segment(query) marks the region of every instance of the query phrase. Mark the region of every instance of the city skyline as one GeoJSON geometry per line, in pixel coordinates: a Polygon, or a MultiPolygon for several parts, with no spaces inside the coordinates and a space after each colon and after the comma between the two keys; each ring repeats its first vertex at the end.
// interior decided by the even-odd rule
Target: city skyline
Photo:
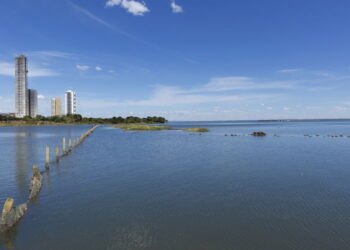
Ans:
{"type": "MultiPolygon", "coordinates": [[[[15,57],[14,69],[15,69],[14,76],[15,74],[15,113],[14,113],[16,117],[21,118],[28,116],[34,119],[38,114],[38,94],[37,90],[28,88],[28,58],[23,54],[15,57]]],[[[64,106],[66,115],[71,114],[76,114],[77,112],[76,93],[70,89],[65,92],[65,101],[64,106]]],[[[61,98],[57,97],[51,99],[51,116],[58,116],[63,115],[61,111],[62,107],[61,98]]],[[[13,112],[7,112],[7,114],[13,114],[13,112]]]]}
{"type": "Polygon", "coordinates": [[[15,99],[13,92],[14,73],[13,56],[24,53],[29,59],[29,81],[32,88],[38,90],[39,114],[51,115],[51,96],[61,96],[69,88],[79,93],[79,113],[85,116],[104,117],[133,115],[138,116],[158,115],[166,117],[170,120],[237,120],[260,119],[327,118],[350,118],[349,84],[350,74],[349,49],[350,37],[346,31],[350,21],[348,16],[349,2],[341,0],[336,4],[329,1],[296,1],[288,4],[275,0],[260,2],[223,0],[220,4],[215,5],[209,2],[201,2],[200,9],[194,1],[135,1],[137,8],[119,4],[115,1],[75,0],[47,3],[37,0],[28,2],[16,0],[3,3],[0,12],[0,30],[2,34],[2,43],[0,49],[0,113],[14,112],[15,99]]]}

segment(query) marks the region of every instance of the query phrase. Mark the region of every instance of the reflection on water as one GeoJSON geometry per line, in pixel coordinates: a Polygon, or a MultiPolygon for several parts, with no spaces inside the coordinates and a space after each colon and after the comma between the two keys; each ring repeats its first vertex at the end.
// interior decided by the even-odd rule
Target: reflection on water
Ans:
{"type": "MultiPolygon", "coordinates": [[[[27,201],[29,193],[29,185],[32,174],[32,166],[37,164],[41,170],[44,170],[43,166],[44,156],[44,149],[46,145],[53,146],[59,146],[60,140],[64,137],[77,136],[86,130],[86,126],[76,127],[78,126],[68,126],[59,128],[54,126],[48,127],[4,127],[0,128],[0,157],[0,183],[2,183],[0,189],[1,207],[6,198],[10,197],[15,199],[15,206],[27,201]]],[[[19,225],[10,230],[0,234],[0,250],[3,245],[7,248],[15,248],[15,240],[19,225]]],[[[46,189],[50,191],[50,175],[49,171],[44,171],[44,184],[46,189]]],[[[37,199],[32,200],[30,205],[37,206],[38,196],[37,199]]],[[[57,164],[53,164],[52,168],[58,167],[57,164]]],[[[2,208],[0,208],[1,213],[2,208]]]]}
{"type": "MultiPolygon", "coordinates": [[[[37,130],[26,130],[26,128],[20,127],[18,128],[14,128],[17,132],[12,134],[14,134],[14,140],[15,154],[13,154],[14,160],[16,167],[16,183],[18,187],[18,191],[21,195],[21,197],[24,201],[27,198],[28,194],[29,181],[30,181],[32,173],[32,165],[38,164],[38,160],[41,152],[40,151],[42,147],[40,144],[40,140],[44,136],[37,130]]],[[[45,134],[46,137],[51,134],[45,134]]]]}
{"type": "Polygon", "coordinates": [[[19,133],[18,136],[16,134],[15,141],[15,145],[14,143],[15,148],[14,161],[16,164],[16,184],[17,182],[18,189],[24,199],[27,190],[26,190],[28,186],[28,178],[27,173],[28,175],[27,167],[28,161],[27,163],[28,157],[28,145],[25,139],[26,139],[25,133],[19,133]]]}
{"type": "Polygon", "coordinates": [[[152,231],[149,226],[136,223],[123,227],[121,227],[116,229],[111,235],[109,242],[107,244],[107,249],[111,250],[114,249],[151,249],[153,241],[154,236],[152,231]]]}
{"type": "Polygon", "coordinates": [[[15,248],[15,244],[14,244],[16,237],[19,225],[15,225],[11,230],[1,233],[0,234],[0,244],[4,246],[7,249],[13,249],[15,248]]]}

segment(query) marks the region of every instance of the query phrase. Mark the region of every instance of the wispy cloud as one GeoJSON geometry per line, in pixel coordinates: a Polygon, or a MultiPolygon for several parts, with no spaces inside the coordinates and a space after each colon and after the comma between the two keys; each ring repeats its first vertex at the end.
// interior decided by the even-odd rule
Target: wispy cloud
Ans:
{"type": "Polygon", "coordinates": [[[97,66],[96,65],[95,70],[100,71],[103,69],[99,66],[97,66]]]}
{"type": "Polygon", "coordinates": [[[170,5],[173,13],[182,13],[183,11],[183,10],[182,6],[178,5],[174,0],[172,1],[171,1],[170,5]]]}
{"type": "Polygon", "coordinates": [[[185,88],[174,86],[169,86],[159,85],[155,86],[152,94],[149,98],[142,100],[128,100],[119,102],[104,100],[94,100],[93,103],[98,106],[112,107],[145,106],[160,107],[182,105],[192,105],[208,103],[234,103],[242,101],[255,100],[266,100],[280,96],[280,94],[253,93],[251,92],[242,94],[232,93],[233,90],[246,89],[253,90],[260,89],[285,88],[286,86],[282,84],[259,84],[253,82],[253,78],[241,77],[224,77],[220,78],[213,78],[206,84],[200,85],[194,88],[185,88]]]}
{"type": "Polygon", "coordinates": [[[146,13],[150,11],[144,2],[141,2],[133,0],[109,0],[106,2],[106,6],[108,7],[119,6],[125,9],[130,13],[137,16],[142,16],[146,13]]]}
{"type": "Polygon", "coordinates": [[[39,93],[38,98],[39,99],[45,99],[45,96],[44,95],[40,95],[39,93]]]}
{"type": "Polygon", "coordinates": [[[71,58],[76,55],[72,53],[68,53],[59,51],[52,51],[46,50],[48,51],[42,50],[44,51],[33,51],[26,53],[24,53],[28,56],[45,57],[63,58],[71,58]]]}
{"type": "MultiPolygon", "coordinates": [[[[47,68],[42,67],[39,65],[32,63],[28,65],[28,76],[31,77],[35,77],[52,76],[59,75],[59,73],[47,68]]],[[[15,65],[13,61],[13,63],[5,62],[0,62],[0,75],[11,76],[12,78],[15,74],[15,65]]]]}
{"type": "Polygon", "coordinates": [[[76,69],[83,71],[89,70],[90,68],[90,66],[84,65],[78,65],[80,64],[76,65],[76,69]]]}
{"type": "Polygon", "coordinates": [[[277,71],[277,72],[282,73],[293,73],[302,71],[303,70],[298,68],[294,68],[292,69],[282,69],[277,71]]]}
{"type": "MultiPolygon", "coordinates": [[[[164,53],[164,52],[173,56],[174,57],[179,57],[183,59],[187,62],[192,64],[197,62],[193,60],[186,57],[177,51],[172,50],[170,49],[164,48],[156,44],[145,41],[134,35],[129,33],[118,27],[116,27],[108,22],[90,12],[90,11],[76,4],[69,0],[65,0],[74,10],[84,15],[94,21],[102,25],[119,34],[132,40],[164,53]]],[[[124,6],[135,5],[138,3],[144,6],[144,8],[139,8],[144,11],[138,12],[138,8],[128,8],[138,15],[144,15],[142,14],[150,11],[143,2],[120,0],[110,0],[106,2],[106,7],[110,6],[111,7],[117,5],[124,6]],[[125,1],[130,4],[121,5],[125,1]]]]}
{"type": "Polygon", "coordinates": [[[109,28],[114,29],[115,29],[112,25],[100,18],[90,12],[86,9],[81,7],[74,3],[68,0],[65,1],[72,7],[72,8],[88,17],[93,20],[109,28]]]}
{"type": "Polygon", "coordinates": [[[250,77],[233,76],[229,77],[219,77],[213,78],[206,84],[201,87],[193,90],[196,91],[215,91],[215,92],[219,91],[240,90],[251,90],[256,89],[254,90],[263,89],[292,89],[297,88],[295,82],[289,81],[282,81],[262,82],[250,77]]]}
{"type": "MultiPolygon", "coordinates": [[[[102,25],[119,34],[135,41],[140,43],[152,46],[154,45],[152,45],[125,31],[121,29],[116,27],[108,22],[97,16],[92,13],[88,10],[68,0],[65,1],[76,11],[84,15],[90,19],[102,25]]],[[[157,48],[158,47],[154,46],[155,47],[157,48]]]]}

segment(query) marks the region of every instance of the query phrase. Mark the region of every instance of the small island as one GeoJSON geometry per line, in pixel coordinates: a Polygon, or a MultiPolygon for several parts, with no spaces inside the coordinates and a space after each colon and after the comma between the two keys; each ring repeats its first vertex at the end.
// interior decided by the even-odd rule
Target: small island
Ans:
{"type": "Polygon", "coordinates": [[[184,129],[178,129],[167,126],[156,125],[142,124],[116,124],[118,125],[113,125],[113,127],[118,128],[125,130],[140,131],[150,131],[169,130],[179,130],[189,132],[208,132],[210,131],[206,128],[199,127],[184,129]]]}

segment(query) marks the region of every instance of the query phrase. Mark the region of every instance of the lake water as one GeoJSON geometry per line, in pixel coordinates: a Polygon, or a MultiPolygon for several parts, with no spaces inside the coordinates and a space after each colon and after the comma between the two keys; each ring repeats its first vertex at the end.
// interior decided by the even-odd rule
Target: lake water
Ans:
{"type": "MultiPolygon", "coordinates": [[[[350,121],[323,121],[319,122],[188,122],[169,123],[174,127],[182,128],[201,126],[209,128],[211,132],[202,134],[179,131],[129,132],[107,127],[100,127],[81,145],[57,164],[52,164],[49,172],[44,174],[43,187],[37,200],[29,205],[28,211],[14,230],[0,237],[0,248],[11,247],[33,250],[48,249],[153,249],[157,250],[176,249],[182,250],[269,249],[350,249],[350,137],[350,121]],[[248,136],[255,131],[267,132],[267,137],[248,136]],[[329,137],[328,135],[344,135],[344,137],[329,137]],[[321,135],[309,137],[304,134],[321,135]]],[[[7,197],[13,197],[17,205],[27,200],[32,165],[37,164],[44,170],[45,145],[54,146],[60,145],[62,137],[77,137],[92,126],[48,126],[44,127],[0,127],[0,200],[2,204],[7,197]]]]}

